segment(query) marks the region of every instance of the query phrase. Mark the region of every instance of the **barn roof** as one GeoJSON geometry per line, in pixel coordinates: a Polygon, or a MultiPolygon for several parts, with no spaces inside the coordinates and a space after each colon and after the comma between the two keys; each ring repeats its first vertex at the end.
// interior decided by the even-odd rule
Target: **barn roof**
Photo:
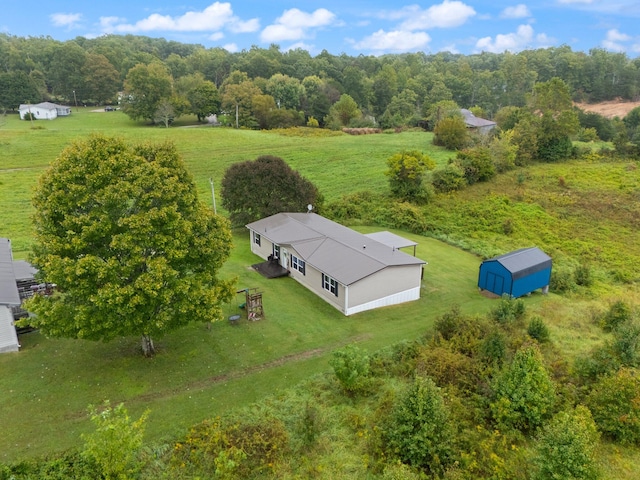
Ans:
{"type": "Polygon", "coordinates": [[[514,280],[542,270],[550,268],[552,264],[552,259],[545,253],[537,247],[530,247],[521,249],[487,260],[488,261],[494,261],[498,262],[506,268],[511,273],[514,280]]]}
{"type": "Polygon", "coordinates": [[[0,238],[0,305],[18,306],[21,302],[19,297],[14,270],[10,240],[6,238],[0,238]]]}
{"type": "Polygon", "coordinates": [[[407,265],[420,265],[426,262],[388,245],[313,213],[280,213],[246,225],[249,229],[264,236],[276,244],[290,246],[295,249],[305,262],[345,285],[349,285],[387,267],[407,265]]]}
{"type": "Polygon", "coordinates": [[[477,128],[482,127],[495,126],[496,122],[477,117],[468,109],[462,109],[460,110],[464,118],[465,122],[468,127],[472,127],[477,128]]]}

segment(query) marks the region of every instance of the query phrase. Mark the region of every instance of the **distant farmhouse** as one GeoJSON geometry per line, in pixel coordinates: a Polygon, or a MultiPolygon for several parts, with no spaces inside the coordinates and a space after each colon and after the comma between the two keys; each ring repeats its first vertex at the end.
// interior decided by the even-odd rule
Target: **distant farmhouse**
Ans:
{"type": "Polygon", "coordinates": [[[496,127],[496,122],[477,117],[469,110],[465,109],[461,109],[460,111],[464,118],[465,123],[468,128],[478,132],[478,133],[485,134],[489,133],[492,129],[496,127]]]}
{"type": "Polygon", "coordinates": [[[406,247],[415,247],[415,243],[389,232],[380,232],[376,234],[364,235],[314,213],[280,213],[246,225],[250,232],[251,251],[266,260],[276,263],[279,268],[346,315],[419,299],[423,266],[426,262],[398,249],[406,247]]]}
{"type": "Polygon", "coordinates": [[[71,114],[71,107],[58,105],[50,102],[43,102],[35,105],[27,104],[20,104],[19,109],[20,117],[23,121],[28,113],[32,113],[35,119],[43,119],[52,120],[60,116],[67,116],[71,114]]]}

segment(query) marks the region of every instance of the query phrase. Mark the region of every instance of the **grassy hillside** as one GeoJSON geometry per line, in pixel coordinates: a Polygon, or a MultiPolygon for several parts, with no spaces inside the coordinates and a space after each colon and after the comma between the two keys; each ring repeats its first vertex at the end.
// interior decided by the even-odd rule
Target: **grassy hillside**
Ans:
{"type": "MultiPolygon", "coordinates": [[[[417,233],[395,232],[418,242],[417,256],[428,261],[420,301],[345,317],[291,279],[264,280],[249,267],[257,260],[249,251],[246,231],[234,232],[234,251],[222,274],[226,277],[238,277],[238,288],[257,287],[264,292],[266,320],[259,322],[242,321],[237,327],[221,322],[210,326],[194,325],[170,334],[158,341],[159,355],[147,361],[138,355],[138,338],[124,338],[105,344],[82,341],[45,339],[37,332],[20,337],[24,348],[17,354],[0,355],[0,391],[6,392],[0,415],[0,462],[38,456],[80,445],[80,434],[91,429],[86,413],[87,404],[124,402],[134,417],[150,407],[147,442],[172,441],[191,425],[289,388],[315,374],[327,371],[330,352],[354,341],[371,352],[431,331],[435,319],[457,303],[465,314],[483,314],[496,305],[494,301],[477,294],[476,283],[480,258],[535,244],[553,256],[555,268],[573,276],[577,267],[586,266],[593,274],[592,286],[574,285],[560,296],[535,294],[525,300],[529,312],[545,318],[553,339],[550,357],[568,370],[574,359],[602,343],[603,335],[594,319],[613,299],[624,298],[633,305],[640,305],[640,174],[635,163],[594,157],[551,165],[539,164],[513,171],[454,194],[437,196],[425,207],[410,207],[423,226],[417,233]]],[[[232,163],[266,154],[280,156],[318,186],[329,202],[338,202],[344,195],[367,191],[377,203],[388,191],[385,158],[402,149],[425,150],[441,167],[452,154],[431,145],[431,135],[423,132],[358,136],[290,136],[276,133],[199,127],[155,128],[131,122],[120,112],[98,113],[80,109],[68,118],[35,122],[36,129],[12,116],[0,132],[0,236],[11,237],[16,258],[26,258],[30,244],[30,195],[39,175],[68,143],[93,131],[137,140],[174,141],[195,178],[202,200],[211,201],[209,178],[214,179],[220,207],[219,188],[223,171],[232,163]]],[[[599,451],[611,479],[622,479],[640,465],[640,455],[636,449],[619,449],[604,443],[599,451]]],[[[386,205],[367,205],[353,221],[365,233],[381,229],[373,223],[384,217],[385,228],[394,223],[393,215],[379,215],[386,205]]],[[[309,460],[321,464],[354,461],[346,446],[325,445],[326,458],[309,460]]],[[[357,427],[358,413],[340,412],[357,427]]],[[[237,313],[240,299],[228,306],[228,314],[237,313]]]]}

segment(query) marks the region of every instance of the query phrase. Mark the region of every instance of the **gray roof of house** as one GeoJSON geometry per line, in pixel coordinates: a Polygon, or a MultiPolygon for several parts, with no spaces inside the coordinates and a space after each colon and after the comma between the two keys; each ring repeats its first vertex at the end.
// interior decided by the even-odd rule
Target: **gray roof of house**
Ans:
{"type": "Polygon", "coordinates": [[[405,238],[387,231],[380,231],[367,234],[365,236],[393,248],[401,248],[405,247],[416,246],[417,242],[411,241],[405,238]]]}
{"type": "Polygon", "coordinates": [[[13,261],[13,265],[15,277],[16,280],[30,280],[34,279],[37,269],[28,262],[23,260],[17,260],[13,261]]]}
{"type": "Polygon", "coordinates": [[[532,247],[517,250],[494,258],[487,261],[497,261],[507,269],[511,273],[514,280],[551,267],[552,263],[552,259],[545,253],[537,247],[532,247]]]}
{"type": "Polygon", "coordinates": [[[50,110],[60,108],[71,108],[69,107],[53,103],[51,102],[40,102],[42,103],[34,104],[23,104],[19,105],[19,110],[26,108],[33,107],[37,107],[50,110]]]}
{"type": "Polygon", "coordinates": [[[477,117],[470,111],[466,109],[461,109],[461,112],[464,117],[466,126],[480,128],[478,127],[495,126],[496,122],[477,117]]]}
{"type": "Polygon", "coordinates": [[[423,265],[424,261],[382,243],[314,213],[280,213],[249,224],[246,227],[256,232],[278,245],[293,247],[304,261],[318,270],[330,276],[344,285],[349,285],[376,272],[388,267],[408,265],[423,265]]]}
{"type": "Polygon", "coordinates": [[[11,246],[10,240],[6,238],[0,238],[0,304],[5,305],[17,306],[21,304],[19,296],[13,265],[11,246]]]}

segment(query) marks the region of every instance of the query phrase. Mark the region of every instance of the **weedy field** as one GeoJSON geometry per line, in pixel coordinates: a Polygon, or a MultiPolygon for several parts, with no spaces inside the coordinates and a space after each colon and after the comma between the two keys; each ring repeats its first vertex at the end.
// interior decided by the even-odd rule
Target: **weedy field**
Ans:
{"type": "MultiPolygon", "coordinates": [[[[381,203],[388,193],[385,159],[401,150],[420,150],[429,154],[440,167],[454,154],[433,146],[429,132],[410,132],[357,136],[318,133],[301,135],[176,125],[169,129],[145,126],[128,120],[121,112],[96,112],[80,109],[67,118],[30,124],[11,116],[0,130],[0,235],[11,239],[15,258],[27,258],[31,242],[30,196],[39,176],[67,144],[94,131],[135,141],[174,141],[196,181],[201,200],[211,203],[212,178],[220,212],[219,180],[229,164],[263,155],[278,155],[318,186],[328,203],[348,202],[358,214],[349,219],[356,229],[365,232],[388,229],[418,242],[417,256],[427,261],[420,301],[345,317],[291,279],[265,280],[249,267],[257,260],[250,252],[248,235],[242,230],[234,231],[234,250],[221,275],[238,278],[238,289],[255,286],[264,292],[265,321],[188,326],[159,340],[159,355],[144,360],[138,352],[138,338],[123,338],[107,344],[73,340],[47,339],[36,332],[21,336],[22,352],[0,356],[0,391],[4,391],[0,420],[0,461],[12,461],[58,452],[81,445],[80,435],[91,430],[86,407],[109,399],[113,404],[124,401],[133,417],[150,408],[146,441],[153,444],[171,443],[192,425],[275,394],[279,396],[302,381],[328,370],[331,352],[353,342],[372,352],[401,341],[415,339],[431,331],[435,320],[456,304],[469,315],[484,315],[496,302],[478,294],[476,284],[480,259],[535,244],[550,254],[566,282],[562,292],[527,297],[527,310],[544,318],[552,334],[551,357],[568,365],[607,338],[597,324],[598,315],[616,299],[623,298],[632,305],[640,305],[640,174],[634,161],[612,160],[595,154],[558,164],[537,164],[511,171],[453,194],[435,196],[427,206],[402,208],[418,220],[409,231],[393,230],[394,221],[381,203]],[[574,282],[579,268],[591,275],[589,285],[574,282]],[[367,191],[364,197],[343,197],[367,191]]],[[[621,479],[640,468],[640,455],[635,448],[618,448],[606,443],[599,450],[608,479],[621,479]]],[[[241,298],[227,306],[229,315],[237,312],[241,298]]]]}

